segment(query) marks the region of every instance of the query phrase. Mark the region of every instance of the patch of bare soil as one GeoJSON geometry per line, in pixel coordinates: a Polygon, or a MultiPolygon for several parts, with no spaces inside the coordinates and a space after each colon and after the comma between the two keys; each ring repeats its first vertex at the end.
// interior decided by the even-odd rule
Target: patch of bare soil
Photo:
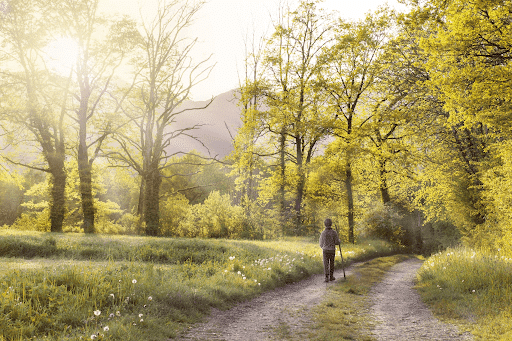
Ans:
{"type": "Polygon", "coordinates": [[[405,341],[426,340],[430,341],[473,340],[470,333],[461,333],[455,326],[444,323],[435,318],[427,307],[421,300],[420,296],[414,288],[414,281],[416,273],[423,262],[416,259],[411,259],[398,264],[390,269],[383,280],[373,288],[370,294],[370,299],[373,304],[371,311],[377,322],[373,332],[378,341],[405,341]]]}
{"type": "MultiPolygon", "coordinates": [[[[305,333],[310,325],[309,310],[320,303],[326,291],[326,287],[344,278],[341,270],[335,273],[336,281],[324,283],[324,275],[315,275],[303,281],[285,286],[266,293],[250,301],[242,303],[227,311],[213,310],[210,318],[205,322],[197,326],[177,339],[182,340],[193,340],[197,341],[216,340],[236,341],[240,340],[247,341],[280,340],[280,333],[285,333],[288,337],[292,336],[296,339],[305,339],[305,333]]],[[[347,269],[345,274],[349,275],[350,271],[347,269]]]]}

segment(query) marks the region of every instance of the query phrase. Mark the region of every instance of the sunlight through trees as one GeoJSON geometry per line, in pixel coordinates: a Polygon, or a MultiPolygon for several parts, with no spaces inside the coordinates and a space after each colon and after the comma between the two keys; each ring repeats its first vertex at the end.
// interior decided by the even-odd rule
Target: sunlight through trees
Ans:
{"type": "MultiPolygon", "coordinates": [[[[208,77],[213,67],[209,58],[192,59],[198,40],[187,35],[203,1],[163,1],[153,14],[138,18],[101,16],[97,10],[100,0],[0,1],[0,132],[2,167],[0,178],[0,223],[16,228],[58,232],[113,233],[198,237],[255,238],[316,234],[326,216],[332,217],[349,243],[367,236],[388,236],[394,243],[426,249],[461,241],[469,245],[512,250],[510,239],[511,182],[510,103],[511,18],[509,1],[408,1],[408,11],[399,14],[384,6],[357,20],[345,20],[322,9],[322,1],[296,1],[280,8],[267,35],[246,40],[245,74],[231,101],[238,104],[237,131],[227,128],[225,134],[234,148],[229,156],[219,159],[198,135],[207,121],[194,113],[210,110],[213,101],[190,102],[191,90],[208,77]],[[201,150],[190,150],[181,145],[184,138],[197,142],[201,150]]],[[[218,109],[218,120],[223,121],[227,108],[218,109]]]]}

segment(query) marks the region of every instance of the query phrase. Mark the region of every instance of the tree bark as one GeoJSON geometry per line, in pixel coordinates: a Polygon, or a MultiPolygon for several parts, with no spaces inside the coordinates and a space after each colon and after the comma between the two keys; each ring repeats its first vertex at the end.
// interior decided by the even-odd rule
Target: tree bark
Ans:
{"type": "Polygon", "coordinates": [[[80,105],[78,113],[79,133],[78,160],[77,159],[80,184],[80,190],[83,215],[83,222],[82,226],[85,233],[95,233],[95,210],[92,191],[92,166],[89,160],[87,140],[88,105],[91,94],[89,79],[87,75],[82,79],[80,79],[81,93],[80,105]]]}
{"type": "Polygon", "coordinates": [[[145,182],[144,205],[144,220],[146,224],[145,231],[146,236],[157,236],[159,233],[159,194],[160,186],[162,179],[158,168],[153,167],[153,169],[149,172],[145,182]]]}
{"type": "Polygon", "coordinates": [[[65,213],[65,204],[66,200],[65,195],[65,189],[67,177],[64,165],[64,156],[50,162],[51,186],[50,218],[51,228],[51,232],[63,232],[63,224],[65,213]]]}
{"type": "Polygon", "coordinates": [[[89,162],[87,153],[81,143],[80,144],[78,154],[78,168],[80,184],[80,188],[81,200],[83,215],[83,222],[82,226],[85,233],[95,233],[95,212],[94,201],[92,191],[92,176],[91,167],[89,162]]]}
{"type": "MultiPolygon", "coordinates": [[[[66,201],[65,194],[65,190],[67,178],[65,167],[65,151],[64,136],[61,129],[59,134],[53,135],[50,131],[35,107],[36,100],[31,96],[36,96],[31,91],[31,86],[28,91],[31,104],[31,119],[30,125],[37,131],[44,157],[48,165],[47,172],[51,175],[50,186],[51,201],[50,202],[50,228],[51,232],[62,232],[65,213],[65,205],[66,201]]],[[[62,116],[60,127],[62,130],[62,116]]]]}
{"type": "Polygon", "coordinates": [[[347,162],[346,167],[346,172],[345,185],[347,193],[347,207],[348,211],[347,215],[348,219],[348,235],[349,243],[355,243],[354,232],[354,210],[353,189],[352,182],[353,182],[351,166],[351,162],[347,162]]]}
{"type": "Polygon", "coordinates": [[[286,174],[285,153],[286,133],[284,127],[280,134],[280,166],[279,164],[280,169],[279,200],[279,217],[281,230],[284,235],[285,231],[285,224],[286,216],[285,212],[286,208],[285,199],[285,182],[286,174]]]}
{"type": "Polygon", "coordinates": [[[379,186],[381,194],[382,203],[385,205],[391,201],[389,192],[389,188],[388,188],[386,176],[385,161],[379,161],[379,186]]]}
{"type": "Polygon", "coordinates": [[[295,219],[296,229],[300,230],[302,223],[302,205],[304,193],[305,183],[306,180],[305,177],[306,176],[304,170],[303,162],[302,139],[296,137],[296,146],[297,160],[298,174],[299,178],[297,184],[296,190],[295,209],[295,219]]]}

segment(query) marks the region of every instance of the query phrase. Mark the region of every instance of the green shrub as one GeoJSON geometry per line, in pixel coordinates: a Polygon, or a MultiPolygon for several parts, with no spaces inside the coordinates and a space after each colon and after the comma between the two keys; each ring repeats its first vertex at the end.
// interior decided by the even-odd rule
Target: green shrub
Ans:
{"type": "Polygon", "coordinates": [[[17,218],[11,228],[17,229],[23,231],[35,231],[46,232],[50,231],[49,209],[46,208],[40,212],[25,212],[21,214],[19,218],[17,218]]]}
{"type": "Polygon", "coordinates": [[[203,204],[197,204],[191,207],[190,212],[186,220],[180,226],[180,235],[190,237],[215,238],[238,238],[242,233],[244,226],[244,218],[242,209],[240,207],[231,205],[231,200],[228,194],[222,195],[217,191],[212,191],[203,204]]]}
{"type": "Polygon", "coordinates": [[[413,242],[409,233],[403,223],[404,216],[400,213],[398,209],[390,204],[387,205],[379,205],[365,214],[362,224],[366,227],[362,234],[366,237],[386,240],[396,245],[403,246],[411,246],[413,242]]]}
{"type": "Polygon", "coordinates": [[[133,214],[129,213],[124,213],[119,220],[118,223],[125,228],[125,234],[132,235],[137,234],[137,231],[139,223],[139,217],[133,214]]]}
{"type": "Polygon", "coordinates": [[[189,234],[182,228],[181,223],[189,217],[191,213],[191,207],[187,198],[179,192],[178,194],[167,198],[161,205],[160,215],[161,235],[164,236],[186,236],[189,234]]]}
{"type": "Polygon", "coordinates": [[[451,247],[455,247],[461,244],[461,234],[455,225],[447,222],[434,222],[425,224],[422,230],[423,245],[421,250],[423,255],[431,255],[438,252],[443,251],[451,247]]]}

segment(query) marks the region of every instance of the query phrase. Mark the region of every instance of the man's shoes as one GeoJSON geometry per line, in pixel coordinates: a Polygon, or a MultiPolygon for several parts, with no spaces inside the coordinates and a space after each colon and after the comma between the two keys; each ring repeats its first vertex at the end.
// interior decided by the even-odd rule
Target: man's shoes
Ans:
{"type": "Polygon", "coordinates": [[[325,280],[325,282],[329,282],[329,277],[326,277],[325,280]]]}
{"type": "Polygon", "coordinates": [[[333,276],[331,276],[330,279],[330,281],[334,281],[336,278],[333,276]]]}

